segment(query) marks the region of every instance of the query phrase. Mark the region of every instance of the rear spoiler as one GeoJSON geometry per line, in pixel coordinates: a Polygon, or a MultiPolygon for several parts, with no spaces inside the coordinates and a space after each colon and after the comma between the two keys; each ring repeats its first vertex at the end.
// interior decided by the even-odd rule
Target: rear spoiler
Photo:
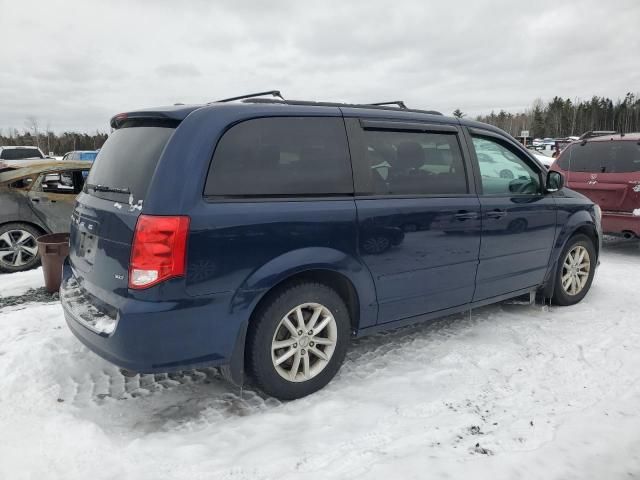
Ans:
{"type": "Polygon", "coordinates": [[[111,127],[115,129],[133,126],[156,126],[175,127],[183,120],[194,111],[203,107],[203,105],[194,105],[176,104],[168,106],[150,108],[146,108],[142,110],[122,113],[115,115],[110,121],[111,127]]]}
{"type": "Polygon", "coordinates": [[[175,128],[181,122],[182,118],[177,119],[165,114],[157,112],[131,112],[127,113],[120,113],[111,118],[110,125],[113,129],[117,129],[129,127],[154,126],[175,128]]]}

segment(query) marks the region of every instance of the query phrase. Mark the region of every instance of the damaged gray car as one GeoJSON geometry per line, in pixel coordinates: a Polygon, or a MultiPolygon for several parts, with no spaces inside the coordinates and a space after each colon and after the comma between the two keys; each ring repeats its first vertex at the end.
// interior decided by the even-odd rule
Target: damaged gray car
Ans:
{"type": "Polygon", "coordinates": [[[23,167],[0,171],[0,272],[16,272],[30,269],[38,265],[40,260],[36,238],[47,233],[63,233],[69,231],[70,219],[76,196],[82,189],[92,163],[85,161],[68,161],[63,163],[55,161],[43,161],[23,167]]]}

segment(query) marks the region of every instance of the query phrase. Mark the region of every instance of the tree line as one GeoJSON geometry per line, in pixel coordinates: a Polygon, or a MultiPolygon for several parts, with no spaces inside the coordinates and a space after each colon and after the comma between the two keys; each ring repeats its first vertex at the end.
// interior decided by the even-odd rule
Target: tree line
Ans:
{"type": "MultiPolygon", "coordinates": [[[[640,131],[640,98],[637,94],[627,93],[625,97],[614,102],[611,98],[594,96],[589,100],[563,98],[556,96],[545,104],[541,99],[536,99],[531,108],[522,112],[512,113],[501,110],[496,114],[494,110],[488,115],[479,115],[476,120],[496,126],[517,137],[522,130],[529,130],[531,137],[550,137],[555,138],[571,136],[578,136],[588,131],[601,130],[608,130],[626,133],[640,131]]],[[[461,113],[458,109],[455,113],[461,113]]]]}
{"type": "MultiPolygon", "coordinates": [[[[619,132],[640,132],[640,96],[629,92],[621,99],[614,101],[610,98],[594,96],[589,100],[563,98],[556,96],[545,104],[540,98],[533,102],[532,107],[521,112],[511,113],[501,109],[498,113],[494,111],[487,115],[476,116],[476,120],[496,126],[517,137],[522,130],[528,130],[531,137],[555,137],[578,136],[587,131],[600,130],[611,130],[619,132]]],[[[67,152],[75,150],[93,150],[101,148],[109,134],[97,131],[94,133],[66,132],[58,134],[47,129],[41,132],[36,117],[27,117],[23,131],[14,128],[4,131],[0,129],[0,146],[37,146],[46,154],[62,155],[67,152]]],[[[452,113],[456,117],[461,118],[466,116],[459,108],[452,113]]]]}
{"type": "Polygon", "coordinates": [[[0,129],[0,146],[37,146],[46,154],[61,155],[74,150],[95,150],[101,148],[108,136],[106,133],[97,131],[94,133],[66,132],[58,134],[53,132],[48,129],[41,131],[35,118],[29,117],[25,123],[25,128],[21,131],[15,128],[9,129],[6,131],[0,129]]]}

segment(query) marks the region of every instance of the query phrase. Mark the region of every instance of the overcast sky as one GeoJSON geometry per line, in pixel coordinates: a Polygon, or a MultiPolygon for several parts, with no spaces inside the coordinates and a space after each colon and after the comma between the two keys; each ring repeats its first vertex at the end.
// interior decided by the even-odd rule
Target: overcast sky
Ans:
{"type": "Polygon", "coordinates": [[[415,0],[369,1],[208,1],[131,1],[62,1],[0,0],[0,128],[24,128],[27,116],[36,116],[41,128],[108,131],[108,119],[116,113],[140,107],[177,103],[199,103],[254,91],[281,89],[285,98],[361,102],[403,99],[411,107],[437,109],[449,115],[456,107],[470,115],[504,109],[514,111],[528,107],[535,98],[608,96],[621,98],[628,91],[640,92],[640,0],[490,1],[468,0],[438,1],[415,0]]]}

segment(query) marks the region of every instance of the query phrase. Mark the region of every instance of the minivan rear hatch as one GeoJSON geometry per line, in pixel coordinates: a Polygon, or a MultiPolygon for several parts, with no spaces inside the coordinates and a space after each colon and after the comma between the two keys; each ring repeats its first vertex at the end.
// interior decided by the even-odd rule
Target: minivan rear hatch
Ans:
{"type": "Polygon", "coordinates": [[[111,134],[98,154],[74,209],[70,234],[70,262],[79,285],[104,301],[114,293],[120,296],[128,296],[127,284],[132,242],[137,220],[142,210],[145,198],[160,158],[179,121],[165,118],[137,118],[129,119],[121,116],[116,125],[118,129],[111,134]]]}
{"type": "Polygon", "coordinates": [[[567,172],[567,185],[587,196],[605,211],[620,212],[631,212],[640,207],[640,146],[637,141],[629,140],[607,140],[576,143],[569,147],[559,160],[558,166],[567,172]]]}

